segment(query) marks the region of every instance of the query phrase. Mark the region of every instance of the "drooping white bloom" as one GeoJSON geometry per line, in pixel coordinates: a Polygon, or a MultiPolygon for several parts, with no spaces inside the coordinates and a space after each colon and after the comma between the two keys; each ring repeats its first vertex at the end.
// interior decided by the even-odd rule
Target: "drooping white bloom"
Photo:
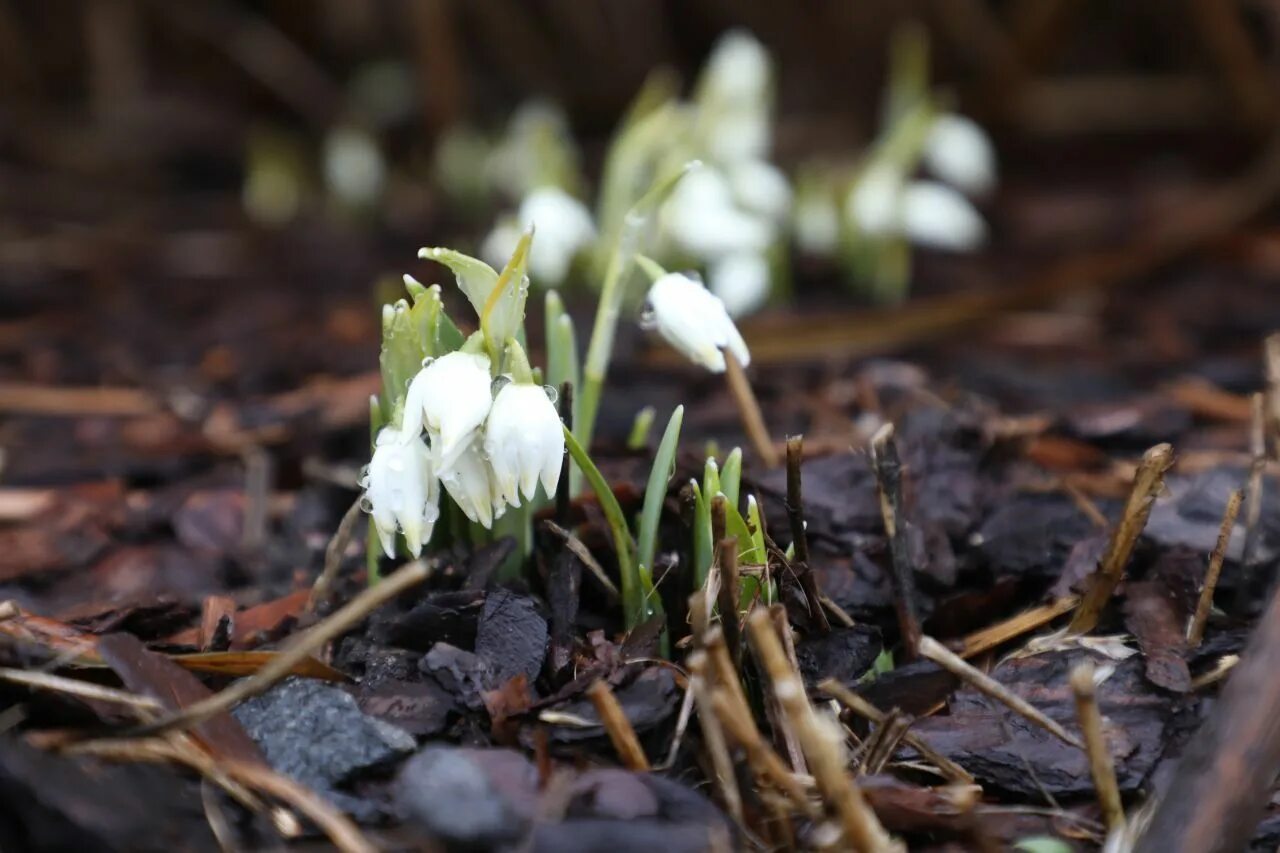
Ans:
{"type": "Polygon", "coordinates": [[[533,384],[510,382],[497,393],[484,433],[483,447],[492,470],[495,489],[505,503],[519,508],[521,495],[532,500],[539,480],[548,496],[554,495],[563,462],[565,444],[561,422],[555,407],[542,387],[533,384]]]}
{"type": "Polygon", "coordinates": [[[899,233],[901,221],[900,207],[904,181],[901,172],[890,164],[874,163],[861,174],[852,189],[846,203],[846,217],[856,224],[863,233],[873,236],[889,236],[899,233]]]}
{"type": "Polygon", "coordinates": [[[500,269],[511,256],[524,230],[531,226],[536,227],[536,237],[531,244],[528,266],[533,282],[546,286],[556,286],[563,282],[576,255],[596,239],[596,229],[590,212],[583,203],[558,187],[542,186],[529,193],[524,199],[514,220],[509,219],[497,226],[485,240],[481,251],[483,259],[500,269]]]}
{"type": "Polygon", "coordinates": [[[736,252],[764,252],[774,238],[774,229],[766,219],[743,210],[735,204],[730,186],[722,173],[714,167],[705,166],[686,175],[680,182],[665,206],[665,224],[670,235],[681,248],[700,259],[708,260],[736,252]]]}
{"type": "Polygon", "coordinates": [[[979,195],[986,193],[994,186],[996,179],[996,160],[993,145],[985,132],[975,121],[956,114],[947,113],[938,116],[929,129],[923,153],[923,162],[935,176],[968,194],[979,195]]]}
{"type": "Polygon", "coordinates": [[[771,76],[771,62],[767,51],[758,39],[745,30],[734,30],[724,34],[715,45],[707,61],[702,82],[707,97],[743,106],[753,106],[766,95],[771,76]]]}
{"type": "Polygon", "coordinates": [[[336,128],[326,137],[324,145],[324,172],[326,181],[332,191],[346,203],[354,205],[366,205],[374,203],[381,193],[385,182],[385,164],[375,139],[368,133],[358,128],[349,126],[336,128]]]}
{"type": "Polygon", "coordinates": [[[776,221],[784,219],[790,209],[792,196],[790,183],[780,169],[765,160],[749,159],[733,164],[728,171],[728,178],[733,197],[743,208],[776,221]]]}
{"type": "Polygon", "coordinates": [[[712,263],[709,270],[709,289],[715,296],[719,297],[731,317],[737,317],[749,314],[760,308],[768,298],[770,287],[770,271],[766,257],[757,253],[737,253],[722,258],[712,263]]]}
{"type": "Polygon", "coordinates": [[[954,189],[938,182],[921,180],[911,182],[904,188],[901,201],[902,229],[911,242],[935,248],[959,251],[970,250],[982,244],[986,237],[986,226],[982,218],[966,198],[954,189]]]}
{"type": "Polygon", "coordinates": [[[402,440],[415,436],[424,424],[431,441],[431,449],[438,467],[443,470],[449,468],[470,443],[488,414],[492,403],[490,369],[490,360],[486,355],[455,351],[434,360],[420,371],[410,383],[406,396],[402,440]]]}
{"type": "Polygon", "coordinates": [[[730,163],[748,159],[758,159],[766,156],[771,146],[771,129],[769,116],[762,108],[749,111],[735,111],[718,117],[708,130],[707,145],[710,157],[716,162],[730,163]]]}
{"type": "Polygon", "coordinates": [[[495,517],[500,517],[505,508],[496,494],[489,466],[482,454],[479,437],[474,437],[453,459],[451,465],[439,467],[439,478],[445,489],[470,520],[479,523],[487,529],[491,527],[495,517]]]}
{"type": "Polygon", "coordinates": [[[384,427],[378,434],[375,449],[364,480],[366,506],[372,518],[383,548],[388,557],[395,557],[395,534],[403,532],[408,548],[415,558],[419,556],[423,546],[430,537],[439,513],[438,503],[439,495],[435,469],[430,452],[417,432],[406,437],[394,427],[384,427]]]}
{"type": "Polygon", "coordinates": [[[669,273],[657,279],[649,289],[644,326],[657,330],[665,340],[692,361],[715,373],[725,372],[726,366],[722,349],[728,349],[744,367],[749,364],[750,356],[746,345],[721,300],[695,279],[681,273],[669,273]]]}
{"type": "Polygon", "coordinates": [[[836,200],[824,188],[812,187],[804,190],[803,185],[796,198],[792,225],[797,244],[803,251],[816,255],[828,255],[834,252],[839,243],[840,225],[840,216],[836,200]]]}

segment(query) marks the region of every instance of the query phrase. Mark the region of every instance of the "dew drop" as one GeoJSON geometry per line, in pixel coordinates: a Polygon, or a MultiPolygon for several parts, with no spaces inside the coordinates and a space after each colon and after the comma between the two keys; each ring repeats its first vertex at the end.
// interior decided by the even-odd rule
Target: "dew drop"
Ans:
{"type": "Polygon", "coordinates": [[[367,496],[363,496],[360,498],[359,505],[361,510],[366,513],[371,513],[373,508],[372,501],[367,496]]]}
{"type": "Polygon", "coordinates": [[[435,358],[431,356],[427,356],[422,359],[420,364],[422,368],[426,368],[430,366],[435,360],[435,358]]]}
{"type": "Polygon", "coordinates": [[[549,400],[553,405],[557,405],[559,397],[557,389],[549,385],[543,386],[544,392],[549,400]]]}
{"type": "Polygon", "coordinates": [[[649,331],[657,328],[658,323],[656,314],[651,305],[647,303],[639,319],[639,324],[642,329],[649,331]]]}

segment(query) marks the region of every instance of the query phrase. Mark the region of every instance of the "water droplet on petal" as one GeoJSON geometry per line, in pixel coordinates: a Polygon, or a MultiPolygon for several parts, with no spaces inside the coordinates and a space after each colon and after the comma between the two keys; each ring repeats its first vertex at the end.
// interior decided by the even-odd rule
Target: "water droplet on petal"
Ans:
{"type": "Polygon", "coordinates": [[[639,324],[642,329],[649,331],[656,329],[658,324],[657,315],[650,305],[646,304],[645,308],[639,318],[639,324]]]}
{"type": "Polygon", "coordinates": [[[558,402],[558,393],[557,389],[547,384],[543,389],[550,402],[555,406],[558,402]]]}
{"type": "Polygon", "coordinates": [[[491,394],[496,397],[499,392],[505,387],[512,382],[511,376],[504,374],[495,377],[491,384],[491,394]]]}
{"type": "Polygon", "coordinates": [[[372,502],[367,495],[360,497],[359,505],[361,510],[366,513],[371,513],[373,508],[372,502]]]}
{"type": "Polygon", "coordinates": [[[427,356],[422,359],[421,363],[421,367],[425,369],[431,365],[435,360],[435,358],[431,356],[427,356]]]}

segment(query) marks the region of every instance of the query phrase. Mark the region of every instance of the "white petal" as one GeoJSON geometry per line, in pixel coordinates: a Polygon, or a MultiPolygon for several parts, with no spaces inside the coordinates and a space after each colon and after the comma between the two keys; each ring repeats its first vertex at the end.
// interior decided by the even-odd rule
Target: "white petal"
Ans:
{"type": "Polygon", "coordinates": [[[763,305],[769,294],[770,276],[768,263],[762,255],[751,253],[740,253],[727,256],[713,263],[709,271],[710,290],[722,300],[729,314],[734,317],[752,313],[763,305]]]}
{"type": "Polygon", "coordinates": [[[704,84],[708,90],[708,96],[739,104],[753,104],[766,97],[771,74],[771,64],[769,54],[759,40],[744,29],[728,31],[717,42],[708,60],[704,74],[704,84]]]}
{"type": "Polygon", "coordinates": [[[846,216],[856,224],[863,233],[875,236],[887,236],[900,233],[903,178],[898,170],[888,165],[873,164],[859,177],[851,192],[846,204],[846,216]]]}
{"type": "Polygon", "coordinates": [[[729,170],[729,181],[734,198],[747,210],[760,214],[776,221],[784,218],[790,209],[792,196],[790,183],[782,172],[772,164],[760,159],[750,159],[732,165],[729,170]]]}
{"type": "Polygon", "coordinates": [[[414,426],[418,412],[433,440],[432,448],[440,467],[449,467],[474,435],[488,414],[491,403],[489,363],[488,356],[457,351],[434,360],[413,379],[406,400],[404,427],[414,426]]]}
{"type": "Polygon", "coordinates": [[[713,259],[730,253],[744,251],[764,251],[775,239],[775,229],[766,219],[736,207],[730,187],[724,175],[710,165],[687,174],[679,183],[664,209],[665,225],[672,238],[687,252],[702,259],[713,259]]]}
{"type": "MultiPolygon", "coordinates": [[[[519,507],[521,493],[527,500],[534,497],[539,477],[554,484],[558,477],[563,458],[564,441],[561,423],[554,405],[540,386],[512,382],[506,385],[498,393],[485,430],[484,447],[493,471],[494,483],[500,502],[519,507]]],[[[553,484],[547,494],[555,493],[553,484]]]]}
{"type": "Polygon", "coordinates": [[[669,343],[693,362],[717,373],[725,371],[725,361],[721,348],[729,348],[744,367],[751,361],[746,345],[720,299],[695,280],[681,273],[670,273],[661,277],[651,286],[647,300],[649,310],[646,318],[669,343]]]}
{"type": "Polygon", "coordinates": [[[434,471],[426,445],[416,436],[405,441],[402,432],[388,426],[380,432],[364,483],[366,501],[384,550],[390,558],[395,556],[395,533],[403,532],[410,550],[416,557],[431,534],[438,511],[434,471]]]}
{"type": "Polygon", "coordinates": [[[902,204],[904,232],[912,242],[936,248],[961,251],[975,248],[984,242],[986,237],[986,226],[980,215],[963,195],[947,186],[933,181],[912,181],[904,190],[902,204]]]}
{"type": "Polygon", "coordinates": [[[994,149],[988,136],[978,124],[963,116],[948,113],[938,116],[930,127],[923,153],[924,163],[935,176],[969,194],[978,195],[988,192],[996,182],[996,163],[994,149]]]}
{"type": "Polygon", "coordinates": [[[493,517],[492,490],[489,467],[483,458],[477,443],[473,442],[457,455],[450,466],[440,468],[440,479],[446,490],[469,519],[487,528],[492,526],[493,517]]]}

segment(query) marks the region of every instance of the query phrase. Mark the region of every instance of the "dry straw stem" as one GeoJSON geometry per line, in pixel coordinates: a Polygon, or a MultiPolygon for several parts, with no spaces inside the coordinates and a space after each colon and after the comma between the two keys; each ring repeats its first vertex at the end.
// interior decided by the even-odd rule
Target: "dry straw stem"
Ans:
{"type": "Polygon", "coordinates": [[[1164,474],[1173,463],[1173,450],[1170,444],[1162,443],[1151,448],[1145,452],[1138,466],[1132,487],[1121,517],[1113,532],[1099,566],[1090,578],[1089,585],[1068,627],[1068,633],[1084,635],[1095,628],[1102,610],[1120,581],[1134,546],[1146,523],[1155,500],[1162,490],[1164,474]]]}
{"type": "Polygon", "coordinates": [[[728,651],[723,633],[718,625],[703,635],[703,647],[707,652],[716,677],[714,681],[729,693],[733,702],[751,718],[751,709],[740,679],[741,669],[732,659],[728,651]]]}
{"type": "Polygon", "coordinates": [[[690,689],[697,705],[700,726],[719,784],[723,801],[728,812],[739,825],[743,824],[742,802],[736,779],[733,762],[728,749],[720,719],[713,707],[708,680],[709,665],[706,652],[696,650],[688,659],[690,674],[690,689]]]}
{"type": "Polygon", "coordinates": [[[1010,691],[1002,684],[972,666],[931,637],[922,636],[919,647],[920,654],[969,684],[983,694],[1004,704],[1011,710],[1044,729],[1070,745],[1083,749],[1083,743],[1064,729],[1060,724],[1049,718],[1025,700],[1010,691]]]}
{"type": "Polygon", "coordinates": [[[902,465],[894,435],[893,423],[885,423],[873,436],[870,443],[871,460],[877,483],[881,512],[890,547],[895,608],[907,658],[914,659],[916,655],[916,646],[921,635],[913,567],[905,522],[902,465]]]}
{"type": "Polygon", "coordinates": [[[854,850],[881,853],[906,850],[886,832],[846,769],[843,745],[834,724],[826,725],[816,716],[808,700],[798,673],[789,663],[767,612],[758,608],[749,616],[748,625],[753,648],[785,715],[794,726],[817,785],[828,803],[838,814],[848,843],[854,850]]]}
{"type": "Polygon", "coordinates": [[[149,697],[118,689],[40,671],[31,671],[0,667],[0,680],[33,688],[99,701],[127,706],[142,719],[150,719],[155,715],[164,711],[164,706],[149,697]]]}
{"type": "Polygon", "coordinates": [[[1273,333],[1264,340],[1264,363],[1267,386],[1266,397],[1266,433],[1271,437],[1272,458],[1280,458],[1280,333],[1273,333]]]}
{"type": "Polygon", "coordinates": [[[361,499],[356,499],[351,505],[342,518],[335,532],[326,546],[323,569],[313,585],[306,607],[306,612],[312,612],[328,593],[340,567],[344,553],[353,535],[356,522],[364,515],[361,509],[361,499]]]}
{"type": "Polygon", "coordinates": [[[1210,558],[1205,577],[1199,596],[1196,609],[1187,631],[1187,643],[1190,648],[1196,648],[1202,642],[1204,631],[1211,608],[1215,589],[1218,581],[1231,535],[1243,498],[1243,491],[1234,490],[1228,500],[1215,546],[1210,558]]]}
{"type": "Polygon", "coordinates": [[[911,725],[914,719],[895,708],[887,714],[883,723],[878,726],[868,747],[866,756],[860,769],[862,775],[874,775],[882,771],[911,725]]]}
{"type": "Polygon", "coordinates": [[[1097,703],[1093,663],[1086,661],[1073,668],[1070,678],[1080,725],[1084,738],[1091,774],[1108,832],[1115,832],[1124,826],[1125,820],[1113,763],[1104,734],[1101,714],[1097,703]]]}
{"type": "Polygon", "coordinates": [[[735,664],[740,664],[741,658],[739,612],[739,600],[740,578],[738,565],[737,538],[730,537],[719,540],[717,551],[717,560],[720,572],[720,583],[718,595],[720,622],[728,652],[735,664]]]}
{"type": "Polygon", "coordinates": [[[1262,479],[1266,463],[1263,395],[1255,394],[1251,398],[1252,416],[1250,434],[1250,445],[1251,463],[1246,489],[1245,516],[1245,534],[1241,564],[1241,572],[1235,595],[1235,610],[1240,613],[1246,612],[1253,599],[1253,581],[1259,536],[1259,526],[1262,498],[1262,479]]]}
{"type": "Polygon", "coordinates": [[[727,384],[739,412],[744,428],[756,452],[765,466],[772,469],[779,465],[779,456],[770,436],[760,406],[742,365],[731,351],[726,348],[723,352],[725,360],[727,384]]]}
{"type": "Polygon", "coordinates": [[[132,737],[186,729],[202,722],[265,690],[292,671],[294,667],[322,646],[346,632],[383,604],[408,589],[424,581],[430,573],[429,565],[416,560],[398,570],[374,586],[367,588],[343,607],[302,634],[291,639],[282,650],[252,676],[241,680],[222,690],[171,715],[128,732],[132,737]]]}
{"type": "MultiPolygon", "coordinates": [[[[864,698],[834,679],[828,678],[818,685],[819,689],[859,716],[878,725],[883,725],[887,715],[864,698]]],[[[924,738],[907,730],[902,739],[927,760],[934,764],[948,781],[959,784],[972,785],[975,780],[965,769],[937,751],[924,738]]]]}
{"type": "Polygon", "coordinates": [[[607,683],[602,681],[597,681],[588,688],[587,693],[599,715],[609,737],[624,766],[633,771],[647,771],[651,768],[634,729],[607,683]]]}
{"type": "Polygon", "coordinates": [[[959,654],[960,658],[969,659],[999,646],[1006,642],[1043,626],[1074,609],[1080,600],[1075,596],[1067,596],[1025,611],[996,624],[972,633],[962,640],[959,654]]]}
{"type": "Polygon", "coordinates": [[[816,582],[809,566],[809,551],[805,524],[801,469],[803,458],[803,435],[789,436],[786,443],[787,483],[786,507],[794,551],[793,570],[804,592],[809,615],[821,634],[830,634],[830,626],[820,602],[820,597],[816,582]]]}
{"type": "Polygon", "coordinates": [[[793,804],[814,819],[820,817],[820,810],[806,794],[804,786],[763,738],[751,717],[732,699],[727,691],[722,688],[712,692],[710,699],[711,705],[723,728],[745,751],[749,763],[756,774],[767,780],[784,793],[793,804]]]}

